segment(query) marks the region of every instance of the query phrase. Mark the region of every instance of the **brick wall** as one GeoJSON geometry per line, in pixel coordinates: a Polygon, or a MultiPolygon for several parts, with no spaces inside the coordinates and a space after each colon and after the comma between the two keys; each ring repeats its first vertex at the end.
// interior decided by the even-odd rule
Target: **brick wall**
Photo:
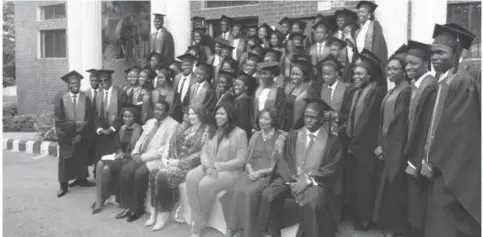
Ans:
{"type": "Polygon", "coordinates": [[[44,111],[50,111],[53,109],[52,102],[54,96],[58,91],[66,88],[65,83],[59,79],[61,75],[65,74],[68,70],[68,61],[66,58],[62,59],[39,59],[37,53],[39,50],[39,30],[58,29],[65,29],[67,23],[66,19],[59,19],[37,22],[37,17],[38,7],[46,5],[58,4],[60,1],[15,1],[15,19],[16,37],[16,43],[15,47],[16,55],[16,72],[18,107],[20,113],[38,113],[44,111]]]}

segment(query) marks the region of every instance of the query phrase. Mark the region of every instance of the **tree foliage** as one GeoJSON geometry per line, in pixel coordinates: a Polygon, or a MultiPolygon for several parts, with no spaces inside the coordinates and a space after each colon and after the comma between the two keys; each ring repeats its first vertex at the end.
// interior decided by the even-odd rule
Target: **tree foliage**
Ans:
{"type": "Polygon", "coordinates": [[[14,1],[4,1],[3,6],[3,85],[8,86],[14,82],[15,78],[15,38],[14,15],[14,1]]]}

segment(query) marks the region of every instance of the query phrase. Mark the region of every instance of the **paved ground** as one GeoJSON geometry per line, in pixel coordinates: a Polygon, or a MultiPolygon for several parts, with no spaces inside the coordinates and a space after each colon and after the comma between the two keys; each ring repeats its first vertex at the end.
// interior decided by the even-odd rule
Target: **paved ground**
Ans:
{"type": "MultiPolygon", "coordinates": [[[[98,215],[92,216],[90,207],[94,197],[94,188],[76,188],[70,189],[68,194],[60,199],[55,196],[59,186],[56,182],[57,163],[56,159],[48,156],[40,157],[36,155],[3,151],[4,190],[3,205],[4,203],[3,236],[8,237],[98,237],[130,237],[135,236],[156,237],[188,236],[188,225],[170,226],[158,232],[154,232],[144,227],[144,223],[147,219],[148,215],[133,223],[128,223],[124,220],[117,220],[113,217],[121,210],[114,206],[108,206],[98,215]]],[[[355,233],[345,224],[338,236],[349,237],[376,237],[377,233],[355,233]]],[[[223,236],[218,232],[210,229],[203,237],[218,237],[223,236]]]]}

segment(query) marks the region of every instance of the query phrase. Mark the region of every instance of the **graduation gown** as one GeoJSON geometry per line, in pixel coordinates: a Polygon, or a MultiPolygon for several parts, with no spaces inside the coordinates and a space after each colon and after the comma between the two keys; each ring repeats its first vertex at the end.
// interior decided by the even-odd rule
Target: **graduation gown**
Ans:
{"type": "Polygon", "coordinates": [[[428,134],[427,150],[424,158],[431,164],[434,175],[430,181],[428,207],[426,216],[425,237],[431,237],[480,236],[481,220],[481,108],[479,95],[476,83],[470,74],[464,70],[460,70],[454,75],[451,69],[448,76],[439,83],[437,96],[428,134]]]}
{"type": "Polygon", "coordinates": [[[87,137],[90,132],[92,120],[92,112],[90,99],[83,92],[77,93],[77,104],[75,112],[71,94],[67,92],[61,96],[57,97],[54,105],[55,127],[58,138],[59,151],[58,168],[58,182],[67,182],[70,180],[77,178],[84,178],[88,177],[88,172],[87,168],[88,160],[88,150],[92,141],[87,137]],[[81,137],[81,142],[74,145],[71,140],[79,134],[81,137]],[[82,122],[83,124],[76,125],[76,122],[82,122]]]}
{"type": "MultiPolygon", "coordinates": [[[[90,125],[88,129],[89,131],[86,136],[86,139],[90,140],[90,148],[88,148],[88,165],[94,165],[96,161],[95,157],[96,157],[95,149],[95,145],[97,137],[96,128],[95,130],[93,119],[94,119],[94,115],[96,112],[96,105],[95,107],[96,102],[95,95],[90,88],[84,91],[85,95],[89,98],[90,101],[91,119],[90,125]]],[[[99,87],[97,95],[98,94],[99,94],[101,90],[99,87]]]]}
{"type": "MultiPolygon", "coordinates": [[[[294,182],[293,177],[298,177],[298,170],[302,171],[299,177],[304,179],[303,174],[307,174],[309,177],[313,178],[317,185],[309,186],[302,194],[301,205],[295,205],[300,219],[300,224],[296,236],[314,237],[327,236],[334,236],[338,229],[340,215],[341,173],[340,159],[341,151],[340,143],[336,134],[329,133],[323,128],[321,128],[310,149],[306,150],[307,131],[306,127],[288,134],[283,151],[284,156],[279,161],[276,166],[276,170],[273,176],[273,180],[270,185],[264,192],[264,196],[271,192],[280,195],[274,199],[292,198],[289,186],[284,182],[294,182]],[[302,160],[303,156],[307,159],[302,160]]],[[[284,210],[282,206],[273,206],[270,214],[270,218],[277,218],[281,216],[281,211],[284,215],[288,215],[287,210],[284,210]]],[[[262,209],[270,206],[262,202],[262,209]]]]}
{"type": "Polygon", "coordinates": [[[173,90],[175,89],[169,89],[166,95],[161,94],[159,89],[155,89],[152,93],[151,100],[152,98],[152,104],[154,105],[159,102],[163,101],[167,102],[170,106],[170,110],[169,113],[172,118],[178,121],[182,121],[183,116],[181,107],[180,96],[177,96],[177,93],[173,90]]]}
{"type": "Polygon", "coordinates": [[[285,90],[286,95],[283,106],[283,112],[284,118],[282,122],[282,129],[286,131],[290,131],[293,129],[300,129],[303,125],[303,114],[306,103],[304,99],[309,97],[307,96],[308,84],[307,83],[300,85],[300,89],[297,94],[293,94],[294,88],[293,84],[289,84],[285,90]]]}
{"type": "Polygon", "coordinates": [[[202,104],[204,111],[205,116],[204,121],[210,124],[214,124],[214,117],[212,116],[214,112],[216,104],[216,95],[215,91],[212,86],[209,82],[205,81],[202,86],[198,89],[198,93],[196,95],[196,89],[197,83],[191,85],[187,96],[190,102],[190,106],[197,103],[202,104]]]}
{"type": "MultiPolygon", "coordinates": [[[[277,110],[278,116],[278,121],[283,121],[284,116],[283,111],[283,107],[285,96],[284,89],[276,86],[277,85],[273,84],[267,97],[265,104],[264,109],[268,109],[272,108],[277,110]]],[[[253,104],[253,108],[252,127],[256,130],[260,130],[258,122],[258,118],[260,114],[259,107],[259,99],[261,92],[266,88],[258,87],[254,94],[253,104]]]]}
{"type": "Polygon", "coordinates": [[[404,150],[405,160],[416,168],[415,176],[408,176],[407,181],[408,219],[413,229],[419,231],[423,230],[425,213],[427,201],[427,180],[420,175],[421,163],[423,158],[424,148],[426,141],[426,136],[422,135],[427,133],[437,90],[437,81],[432,75],[428,74],[420,79],[421,83],[417,89],[413,91],[414,95],[411,99],[408,114],[408,137],[404,150]]]}
{"type": "Polygon", "coordinates": [[[217,100],[215,108],[216,107],[217,107],[224,103],[225,103],[233,104],[234,100],[234,97],[231,91],[229,90],[219,96],[217,94],[217,100]]]}
{"type": "Polygon", "coordinates": [[[136,101],[135,102],[134,104],[138,106],[140,109],[141,114],[140,114],[138,122],[139,124],[144,125],[149,119],[153,118],[154,104],[153,105],[152,94],[152,90],[147,88],[141,88],[140,92],[139,93],[138,98],[132,98],[136,101]]]}
{"type": "Polygon", "coordinates": [[[191,73],[192,74],[188,75],[186,80],[189,80],[189,86],[187,90],[186,94],[184,98],[181,97],[181,93],[177,92],[182,90],[180,89],[184,89],[180,83],[182,82],[183,75],[181,74],[177,75],[174,80],[174,90],[176,94],[177,98],[178,104],[180,108],[182,112],[181,113],[180,120],[177,119],[179,118],[174,118],[180,123],[181,123],[183,114],[186,113],[189,108],[189,101],[190,103],[189,97],[189,93],[190,89],[189,89],[192,85],[196,83],[196,77],[191,73]]]}
{"type": "Polygon", "coordinates": [[[156,52],[160,54],[162,59],[161,66],[165,68],[168,68],[174,60],[174,42],[172,34],[165,28],[162,28],[161,32],[156,35],[157,33],[155,32],[151,33],[149,41],[150,43],[150,52],[156,52]]]}
{"type": "Polygon", "coordinates": [[[246,132],[248,138],[250,138],[252,133],[252,129],[253,113],[253,101],[252,97],[245,93],[242,94],[235,98],[233,103],[234,107],[236,121],[235,122],[236,126],[237,126],[242,129],[246,132]]]}
{"type": "Polygon", "coordinates": [[[361,218],[366,221],[371,221],[375,202],[377,182],[377,158],[374,152],[377,146],[379,125],[380,121],[380,109],[382,100],[385,94],[383,89],[376,82],[372,82],[364,88],[359,89],[354,92],[353,98],[351,105],[350,114],[348,118],[347,133],[349,138],[348,145],[348,157],[345,161],[344,180],[344,198],[345,205],[355,212],[361,218]]]}
{"type": "MultiPolygon", "coordinates": [[[[375,54],[382,63],[382,69],[387,65],[388,54],[387,49],[387,45],[384,37],[382,28],[380,23],[376,20],[372,20],[369,24],[370,24],[367,31],[363,48],[365,48],[375,54]]],[[[355,39],[357,39],[358,33],[359,35],[361,29],[356,30],[356,35],[355,39]]]]}
{"type": "Polygon", "coordinates": [[[381,162],[382,170],[379,183],[374,212],[374,221],[379,228],[386,231],[390,231],[401,235],[406,235],[411,233],[407,217],[407,187],[405,170],[407,163],[404,154],[404,150],[407,138],[407,130],[409,106],[411,95],[411,89],[407,84],[400,88],[396,88],[388,92],[382,103],[381,110],[381,122],[379,128],[379,137],[378,142],[379,146],[382,151],[383,160],[381,162]]]}

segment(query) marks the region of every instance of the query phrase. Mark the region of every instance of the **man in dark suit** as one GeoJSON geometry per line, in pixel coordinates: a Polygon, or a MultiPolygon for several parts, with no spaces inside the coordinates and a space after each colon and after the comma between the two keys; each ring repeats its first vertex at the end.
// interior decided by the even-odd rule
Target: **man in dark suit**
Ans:
{"type": "Polygon", "coordinates": [[[230,45],[235,48],[234,49],[232,55],[233,59],[239,61],[244,51],[245,45],[245,39],[241,36],[242,26],[239,24],[235,24],[232,29],[233,40],[230,45]]]}
{"type": "Polygon", "coordinates": [[[310,54],[312,64],[315,65],[320,61],[330,54],[330,48],[327,44],[327,40],[329,35],[330,35],[331,29],[329,22],[326,21],[326,20],[322,20],[318,22],[312,27],[314,29],[314,33],[315,43],[311,45],[310,49],[309,50],[309,56],[310,54]]]}
{"type": "Polygon", "coordinates": [[[232,33],[231,30],[232,18],[230,18],[224,15],[222,15],[221,19],[220,17],[220,22],[221,34],[216,38],[221,38],[229,41],[230,43],[231,44],[234,38],[232,33]]]}
{"type": "Polygon", "coordinates": [[[210,82],[213,77],[213,67],[208,64],[200,62],[198,64],[194,74],[197,82],[190,86],[189,95],[189,106],[196,104],[202,104],[206,117],[204,121],[212,122],[214,123],[212,116],[216,105],[216,94],[214,88],[210,82]]]}
{"type": "MultiPolygon", "coordinates": [[[[181,73],[176,76],[174,80],[174,84],[175,96],[178,96],[181,104],[175,106],[180,106],[183,113],[186,113],[189,107],[189,88],[196,82],[196,78],[193,75],[193,64],[196,59],[193,55],[188,53],[178,57],[181,61],[181,73]]],[[[183,114],[172,117],[179,122],[183,121],[182,120],[183,114]]]]}
{"type": "Polygon", "coordinates": [[[171,34],[167,29],[163,27],[164,21],[164,16],[166,15],[160,14],[155,14],[154,24],[156,31],[151,34],[149,39],[150,45],[150,52],[155,52],[161,55],[163,60],[161,61],[162,67],[168,67],[174,60],[174,42],[173,38],[171,34]]]}

